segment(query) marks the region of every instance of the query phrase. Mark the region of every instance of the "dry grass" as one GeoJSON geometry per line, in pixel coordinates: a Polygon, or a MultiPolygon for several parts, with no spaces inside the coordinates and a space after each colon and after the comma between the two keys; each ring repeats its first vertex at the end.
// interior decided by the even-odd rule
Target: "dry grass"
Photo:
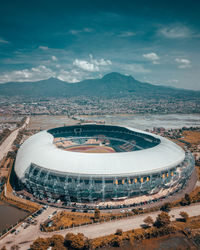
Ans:
{"type": "Polygon", "coordinates": [[[200,216],[197,216],[193,217],[187,218],[189,219],[185,222],[181,221],[175,221],[171,222],[172,225],[176,227],[176,229],[180,231],[185,229],[186,228],[190,228],[191,230],[196,229],[200,229],[200,216]]]}
{"type": "MultiPolygon", "coordinates": [[[[127,213],[123,214],[123,215],[119,213],[114,214],[106,213],[102,213],[100,216],[99,220],[95,220],[94,215],[94,214],[85,213],[71,212],[63,211],[61,212],[60,212],[51,219],[52,222],[53,220],[53,223],[51,227],[47,227],[45,222],[43,225],[42,225],[45,231],[56,231],[60,229],[61,228],[65,228],[82,225],[94,223],[93,222],[101,221],[100,222],[104,221],[108,221],[111,219],[119,218],[123,216],[124,217],[128,216],[127,215],[127,213]]],[[[132,215],[132,213],[129,213],[129,215],[132,215]]]]}
{"type": "Polygon", "coordinates": [[[200,131],[183,131],[183,135],[184,139],[183,137],[184,141],[185,141],[192,144],[200,144],[200,131]]]}

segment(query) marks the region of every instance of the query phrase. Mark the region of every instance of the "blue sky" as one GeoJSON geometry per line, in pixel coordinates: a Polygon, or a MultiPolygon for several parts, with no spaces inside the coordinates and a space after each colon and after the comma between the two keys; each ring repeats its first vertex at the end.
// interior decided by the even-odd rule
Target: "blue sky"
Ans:
{"type": "Polygon", "coordinates": [[[200,90],[200,14],[200,2],[196,0],[152,1],[103,0],[57,1],[46,0],[12,1],[1,1],[0,16],[0,83],[12,81],[35,81],[55,77],[63,81],[76,82],[84,79],[101,77],[105,74],[113,71],[131,75],[138,80],[158,84],[184,88],[200,90]]]}

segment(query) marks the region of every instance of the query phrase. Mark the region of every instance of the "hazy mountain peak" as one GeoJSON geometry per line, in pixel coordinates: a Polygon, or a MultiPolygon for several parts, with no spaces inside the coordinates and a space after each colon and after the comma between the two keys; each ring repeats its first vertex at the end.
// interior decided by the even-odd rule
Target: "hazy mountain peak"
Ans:
{"type": "Polygon", "coordinates": [[[103,76],[102,79],[103,80],[120,80],[131,79],[135,79],[131,76],[127,76],[117,72],[112,72],[110,73],[109,73],[103,76]]]}

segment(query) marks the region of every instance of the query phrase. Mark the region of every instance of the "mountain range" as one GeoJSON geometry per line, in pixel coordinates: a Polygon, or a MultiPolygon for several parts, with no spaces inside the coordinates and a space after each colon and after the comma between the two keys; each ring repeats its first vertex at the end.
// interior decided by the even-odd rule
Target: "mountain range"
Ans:
{"type": "Polygon", "coordinates": [[[119,73],[114,72],[108,74],[104,76],[100,79],[90,79],[75,83],[71,83],[65,82],[55,78],[48,78],[50,79],[34,82],[11,82],[0,84],[0,95],[7,96],[13,96],[36,97],[62,97],[85,96],[96,96],[100,97],[109,98],[116,97],[114,98],[130,96],[150,98],[165,98],[172,97],[180,99],[185,98],[200,98],[200,91],[197,91],[181,89],[152,84],[138,81],[131,76],[123,75],[119,73]]]}

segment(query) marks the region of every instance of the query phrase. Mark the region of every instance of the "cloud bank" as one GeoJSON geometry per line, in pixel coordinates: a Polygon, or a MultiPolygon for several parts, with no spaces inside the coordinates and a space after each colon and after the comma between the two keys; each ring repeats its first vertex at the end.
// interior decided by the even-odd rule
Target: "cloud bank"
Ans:
{"type": "Polygon", "coordinates": [[[94,72],[99,71],[100,69],[99,65],[100,66],[107,66],[112,64],[113,63],[109,60],[106,60],[102,58],[100,59],[94,59],[92,55],[90,53],[89,58],[91,59],[87,60],[76,59],[73,61],[73,65],[78,67],[83,70],[94,72]]]}
{"type": "Polygon", "coordinates": [[[159,61],[158,60],[160,59],[158,55],[156,53],[150,52],[152,53],[143,54],[143,56],[144,58],[149,60],[154,64],[159,64],[159,61]]]}
{"type": "Polygon", "coordinates": [[[175,61],[176,62],[178,63],[178,68],[182,69],[189,68],[191,67],[191,63],[190,60],[186,59],[184,59],[176,58],[175,61]]]}
{"type": "Polygon", "coordinates": [[[38,66],[40,67],[34,67],[30,69],[17,70],[10,72],[4,73],[0,75],[0,81],[1,83],[14,81],[18,82],[31,81],[37,81],[50,78],[51,77],[55,77],[55,73],[50,69],[43,65],[38,66]]]}

